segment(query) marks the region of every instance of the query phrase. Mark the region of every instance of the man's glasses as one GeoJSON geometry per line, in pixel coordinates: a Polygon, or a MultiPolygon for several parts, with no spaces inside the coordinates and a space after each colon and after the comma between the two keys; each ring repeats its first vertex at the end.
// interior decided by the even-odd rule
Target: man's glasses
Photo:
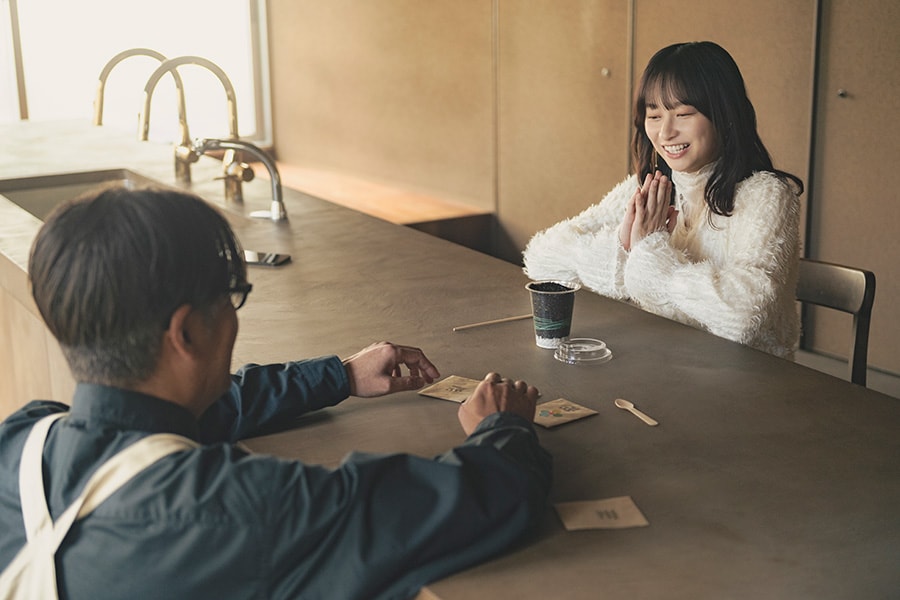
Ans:
{"type": "Polygon", "coordinates": [[[244,284],[239,284],[229,289],[228,292],[231,302],[235,310],[240,309],[246,301],[247,297],[251,291],[253,286],[249,283],[242,283],[244,284]]]}

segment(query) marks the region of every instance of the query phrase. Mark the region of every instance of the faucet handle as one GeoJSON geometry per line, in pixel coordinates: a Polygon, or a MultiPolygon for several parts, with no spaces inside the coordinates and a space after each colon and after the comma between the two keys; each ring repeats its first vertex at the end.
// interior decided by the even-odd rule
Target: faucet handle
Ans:
{"type": "Polygon", "coordinates": [[[243,182],[249,182],[253,180],[255,176],[255,173],[253,169],[249,164],[235,160],[223,166],[224,178],[236,178],[243,182]]]}
{"type": "Polygon", "coordinates": [[[174,147],[176,159],[184,163],[194,163],[198,161],[201,154],[197,149],[197,148],[191,145],[179,144],[174,147]]]}

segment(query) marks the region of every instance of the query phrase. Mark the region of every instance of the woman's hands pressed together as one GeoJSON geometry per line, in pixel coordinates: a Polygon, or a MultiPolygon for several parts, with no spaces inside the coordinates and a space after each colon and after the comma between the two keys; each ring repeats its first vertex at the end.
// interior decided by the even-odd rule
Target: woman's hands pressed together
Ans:
{"type": "Polygon", "coordinates": [[[674,207],[670,205],[672,186],[671,179],[657,171],[652,175],[648,174],[643,183],[635,192],[627,203],[625,215],[619,229],[619,240],[623,247],[627,251],[649,234],[659,231],[673,232],[677,219],[677,212],[674,207]]]}

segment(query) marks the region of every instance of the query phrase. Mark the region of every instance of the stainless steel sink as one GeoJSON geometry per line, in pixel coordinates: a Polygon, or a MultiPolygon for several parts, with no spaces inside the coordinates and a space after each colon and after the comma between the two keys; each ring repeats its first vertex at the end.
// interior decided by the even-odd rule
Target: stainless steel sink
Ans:
{"type": "Polygon", "coordinates": [[[115,183],[136,187],[151,185],[158,185],[154,181],[127,169],[112,169],[106,170],[57,174],[0,180],[0,194],[43,222],[55,206],[102,184],[115,183]]]}

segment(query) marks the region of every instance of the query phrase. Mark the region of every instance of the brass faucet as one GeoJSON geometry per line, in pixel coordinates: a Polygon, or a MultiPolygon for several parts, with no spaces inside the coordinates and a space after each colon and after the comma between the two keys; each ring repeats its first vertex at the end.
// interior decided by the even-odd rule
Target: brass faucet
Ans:
{"type": "MultiPolygon", "coordinates": [[[[236,98],[233,86],[224,71],[214,63],[202,57],[189,55],[166,60],[152,73],[145,86],[139,125],[139,140],[148,140],[150,111],[152,95],[160,78],[170,71],[177,79],[177,68],[188,63],[204,67],[216,76],[223,86],[226,94],[229,121],[228,125],[230,140],[239,140],[237,120],[236,98]]],[[[242,181],[252,181],[254,174],[252,168],[245,163],[240,161],[234,149],[227,149],[223,158],[223,177],[225,181],[225,194],[227,200],[239,203],[243,202],[242,181]]],[[[175,148],[175,163],[176,177],[181,181],[190,182],[190,163],[196,162],[199,158],[189,137],[185,120],[181,125],[181,139],[175,148]]]]}
{"type": "Polygon", "coordinates": [[[256,157],[264,166],[267,170],[271,179],[272,193],[271,207],[269,211],[255,211],[250,214],[251,217],[262,218],[268,218],[274,221],[287,221],[287,215],[283,200],[283,194],[280,176],[275,163],[264,151],[252,144],[237,140],[201,139],[196,139],[192,146],[193,153],[198,157],[206,152],[218,150],[234,151],[239,150],[246,152],[256,157]]]}
{"type": "MultiPolygon", "coordinates": [[[[101,126],[104,106],[105,85],[112,69],[125,59],[134,56],[145,56],[157,59],[161,63],[167,60],[166,56],[154,50],[146,48],[133,48],[119,53],[110,59],[103,68],[99,76],[96,95],[94,103],[94,126],[101,126]]],[[[179,120],[184,130],[187,130],[183,82],[176,70],[172,72],[177,90],[178,98],[178,110],[179,120]]]]}

